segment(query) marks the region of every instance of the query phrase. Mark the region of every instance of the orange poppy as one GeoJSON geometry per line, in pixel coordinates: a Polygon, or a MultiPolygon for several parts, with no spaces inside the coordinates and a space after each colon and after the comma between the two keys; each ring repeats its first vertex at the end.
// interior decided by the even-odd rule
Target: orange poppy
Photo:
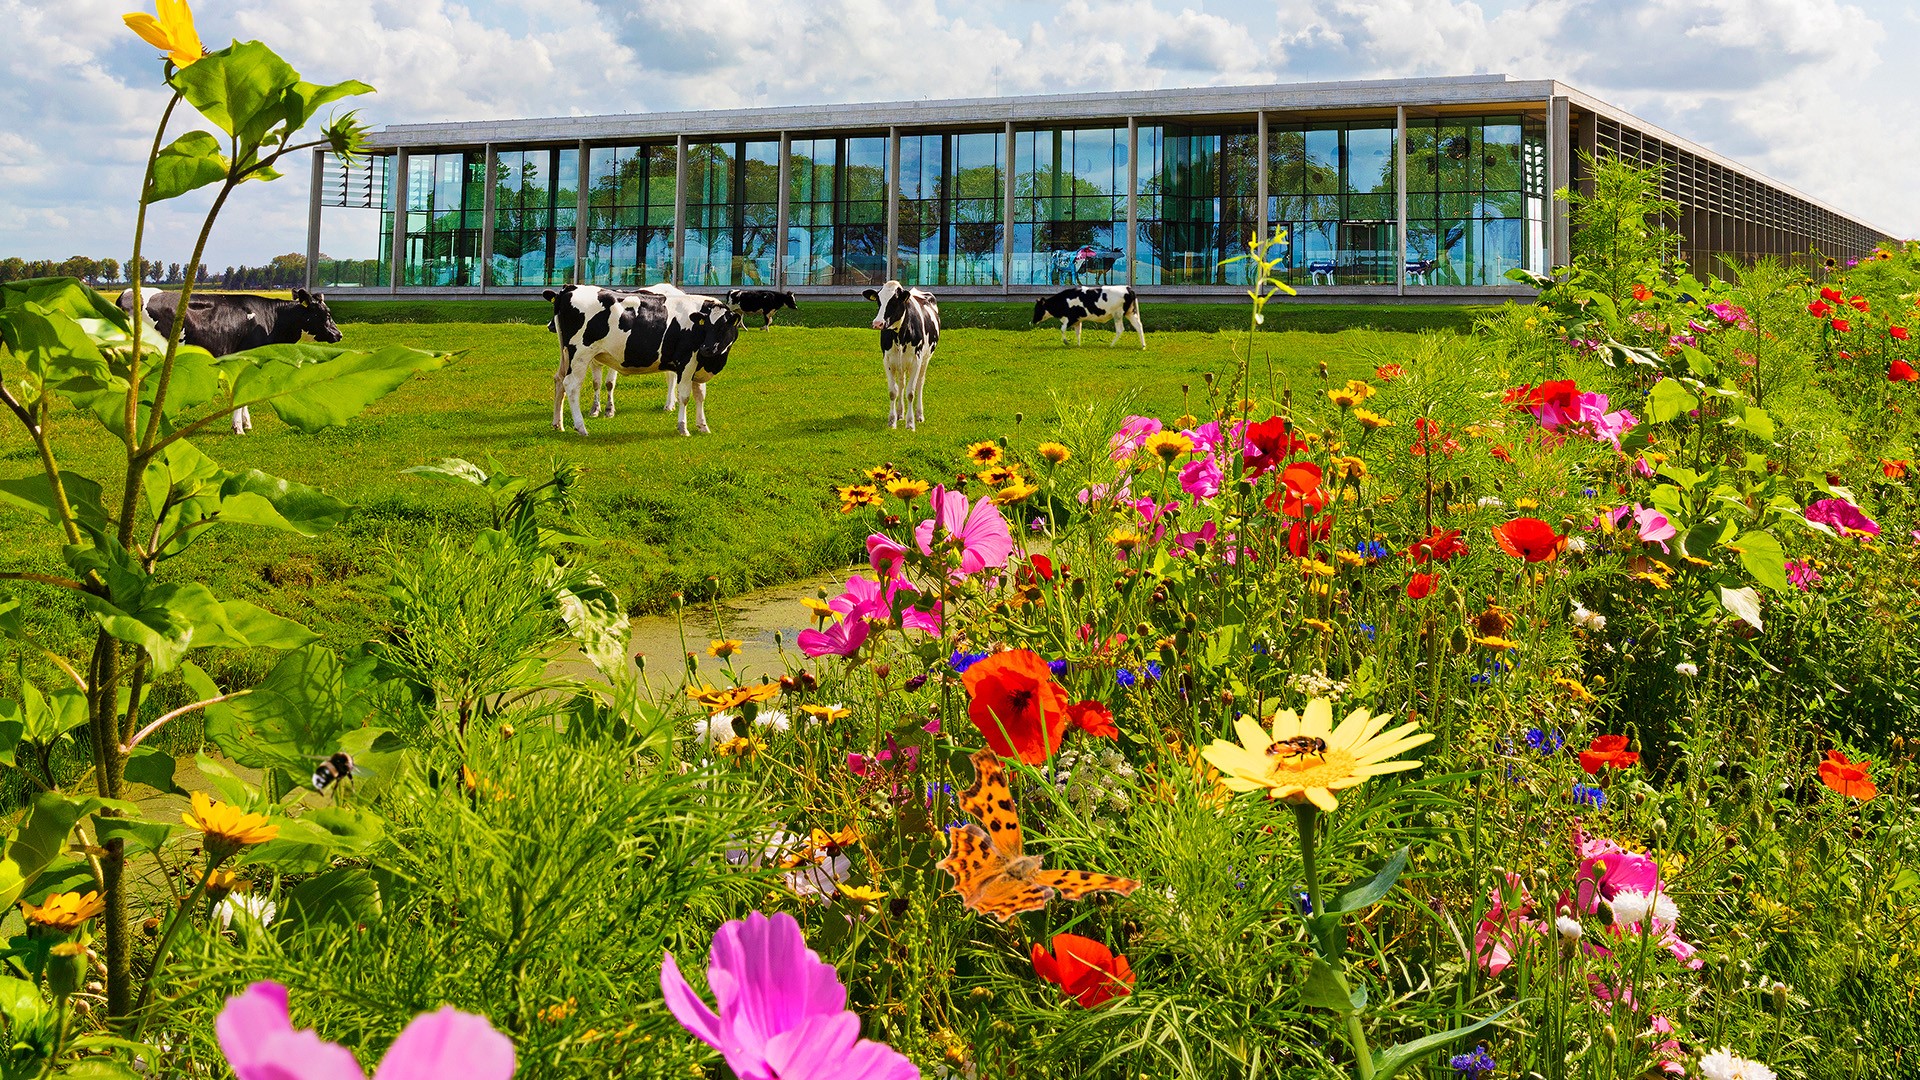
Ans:
{"type": "Polygon", "coordinates": [[[1084,1008],[1094,1008],[1118,997],[1130,994],[1135,978],[1125,955],[1117,956],[1104,944],[1075,934],[1063,933],[1053,937],[1054,956],[1037,943],[1031,947],[1031,958],[1038,978],[1058,986],[1084,1008]]]}
{"type": "Polygon", "coordinates": [[[1529,563],[1553,561],[1563,546],[1566,538],[1556,533],[1550,525],[1541,519],[1530,517],[1522,517],[1492,528],[1491,532],[1502,550],[1512,556],[1522,558],[1529,563]]]}
{"type": "Polygon", "coordinates": [[[1092,700],[1083,700],[1068,707],[1068,720],[1072,725],[1095,737],[1117,738],[1118,732],[1112,712],[1102,703],[1092,700]]]}
{"type": "Polygon", "coordinates": [[[1887,373],[1887,381],[1900,382],[1909,382],[1920,381],[1920,373],[1905,361],[1896,359],[1890,363],[1887,373]]]}
{"type": "Polygon", "coordinates": [[[1865,760],[1851,761],[1839,750],[1830,750],[1818,768],[1821,780],[1829,788],[1839,794],[1857,799],[1863,802],[1873,799],[1879,792],[1866,771],[1871,762],[1865,760]]]}
{"type": "Polygon", "coordinates": [[[1427,573],[1414,573],[1405,589],[1409,599],[1423,599],[1431,593],[1437,575],[1427,573]]]}
{"type": "Polygon", "coordinates": [[[1640,755],[1627,749],[1629,739],[1623,735],[1603,735],[1592,740],[1588,749],[1580,752],[1578,756],[1581,767],[1587,774],[1597,774],[1607,768],[1624,769],[1636,764],[1640,755]]]}
{"type": "Polygon", "coordinates": [[[1048,663],[1032,650],[1020,649],[994,654],[968,667],[962,678],[970,697],[968,717],[996,754],[1039,766],[1057,752],[1067,728],[1072,725],[1067,694],[1053,679],[1048,663]]]}

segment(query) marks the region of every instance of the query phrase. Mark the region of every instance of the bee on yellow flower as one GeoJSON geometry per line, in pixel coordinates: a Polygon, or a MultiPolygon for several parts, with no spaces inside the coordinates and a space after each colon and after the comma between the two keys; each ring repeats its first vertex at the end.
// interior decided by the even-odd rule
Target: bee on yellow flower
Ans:
{"type": "Polygon", "coordinates": [[[1392,421],[1384,416],[1362,408],[1354,408],[1351,414],[1363,427],[1372,430],[1394,426],[1392,421]]]}
{"type": "Polygon", "coordinates": [[[836,486],[834,490],[841,503],[840,512],[847,513],[864,506],[879,506],[882,500],[877,488],[869,484],[855,484],[857,485],[836,486]]]}
{"type": "Polygon", "coordinates": [[[707,652],[709,656],[716,658],[728,658],[738,652],[744,642],[738,639],[715,639],[710,642],[707,652]]]}
{"type": "Polygon", "coordinates": [[[1051,464],[1056,465],[1062,464],[1072,456],[1069,448],[1058,442],[1049,441],[1041,443],[1036,449],[1038,455],[1051,464]]]}
{"type": "Polygon", "coordinates": [[[923,480],[915,480],[903,478],[894,478],[885,484],[888,494],[908,502],[925,494],[929,489],[929,483],[923,480]]]}
{"type": "Polygon", "coordinates": [[[1011,505],[1025,500],[1038,492],[1038,488],[1021,480],[1015,480],[1014,482],[994,493],[992,499],[998,505],[1011,505]]]}
{"type": "Polygon", "coordinates": [[[1344,409],[1354,407],[1372,396],[1377,392],[1363,380],[1348,380],[1343,388],[1328,390],[1327,395],[1330,401],[1344,409]]]}
{"type": "Polygon", "coordinates": [[[1189,437],[1178,431],[1164,430],[1150,436],[1144,443],[1145,450],[1169,465],[1179,458],[1194,451],[1194,444],[1189,437]]]}
{"type": "Polygon", "coordinates": [[[990,441],[982,441],[967,446],[966,453],[969,459],[979,466],[985,467],[998,464],[1004,457],[1003,451],[997,443],[990,441]]]}

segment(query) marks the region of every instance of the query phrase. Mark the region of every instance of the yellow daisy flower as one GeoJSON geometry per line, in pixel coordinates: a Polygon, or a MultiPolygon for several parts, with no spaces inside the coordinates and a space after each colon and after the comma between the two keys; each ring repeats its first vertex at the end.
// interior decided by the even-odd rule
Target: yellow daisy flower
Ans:
{"type": "Polygon", "coordinates": [[[1310,578],[1315,576],[1326,577],[1334,577],[1337,572],[1334,567],[1311,557],[1301,557],[1298,562],[1299,569],[1304,577],[1310,578]]]}
{"type": "Polygon", "coordinates": [[[1351,415],[1363,426],[1371,430],[1393,426],[1393,422],[1384,416],[1365,409],[1354,408],[1351,415]]]}
{"type": "Polygon", "coordinates": [[[1160,458],[1165,463],[1170,464],[1180,457],[1192,452],[1194,448],[1191,438],[1180,432],[1164,430],[1150,436],[1144,443],[1144,449],[1149,453],[1160,458]]]}
{"type": "Polygon", "coordinates": [[[743,643],[738,639],[715,639],[710,642],[707,652],[709,656],[717,658],[726,658],[738,652],[743,643]]]}
{"type": "Polygon", "coordinates": [[[1146,542],[1146,537],[1136,530],[1125,528],[1118,528],[1109,533],[1108,541],[1123,554],[1128,554],[1146,542]]]}
{"type": "Polygon", "coordinates": [[[1019,479],[1018,469],[1009,464],[1003,463],[984,470],[978,474],[978,478],[981,482],[993,486],[998,486],[1019,479]]]}
{"type": "Polygon", "coordinates": [[[994,493],[992,498],[997,505],[1011,505],[1025,500],[1038,492],[1038,487],[1016,479],[1014,482],[994,493]]]}
{"type": "Polygon", "coordinates": [[[984,467],[998,464],[1003,458],[1003,451],[997,443],[990,441],[982,441],[967,446],[966,455],[977,465],[984,467]]]}
{"type": "Polygon", "coordinates": [[[886,490],[890,495],[910,502],[914,499],[926,493],[929,489],[929,483],[923,480],[913,480],[901,478],[897,478],[886,483],[886,490]]]}
{"type": "Polygon", "coordinates": [[[837,486],[833,489],[841,502],[841,513],[848,513],[862,506],[878,506],[882,500],[877,488],[869,484],[857,484],[859,485],[837,486]]]}
{"type": "Polygon", "coordinates": [[[1371,716],[1365,708],[1354,710],[1335,728],[1329,699],[1315,697],[1298,716],[1290,709],[1275,715],[1270,733],[1249,716],[1241,715],[1234,726],[1239,742],[1215,740],[1202,755],[1223,774],[1222,783],[1238,793],[1265,789],[1270,798],[1309,802],[1328,813],[1339,806],[1334,792],[1359,785],[1369,777],[1418,768],[1420,760],[1388,760],[1432,740],[1432,733],[1415,731],[1418,722],[1409,722],[1386,732],[1390,714],[1371,716]]]}
{"type": "Polygon", "coordinates": [[[848,898],[863,902],[875,902],[887,898],[887,893],[882,890],[868,886],[860,886],[837,883],[837,889],[848,898]]]}
{"type": "Polygon", "coordinates": [[[743,760],[750,760],[766,750],[766,744],[759,739],[742,736],[736,736],[717,745],[714,751],[723,758],[737,758],[743,760]]]}
{"type": "Polygon", "coordinates": [[[869,481],[875,485],[880,486],[886,485],[892,481],[901,478],[899,473],[891,463],[887,463],[864,470],[869,481]]]}
{"type": "Polygon", "coordinates": [[[1042,442],[1037,448],[1037,453],[1044,459],[1055,466],[1063,463],[1072,456],[1069,448],[1059,442],[1042,442]]]}
{"type": "Polygon", "coordinates": [[[157,18],[143,13],[129,13],[122,16],[125,24],[144,40],[164,52],[176,67],[183,68],[201,59],[205,52],[197,32],[187,0],[156,0],[157,18]]]}
{"type": "Polygon", "coordinates": [[[102,912],[105,907],[104,899],[96,892],[90,891],[84,894],[73,892],[50,895],[38,906],[22,900],[20,904],[25,920],[32,924],[61,931],[71,931],[102,912]]]}
{"type": "Polygon", "coordinates": [[[1330,622],[1316,618],[1307,618],[1302,620],[1302,625],[1315,630],[1322,634],[1332,634],[1335,628],[1330,622]]]}
{"type": "Polygon", "coordinates": [[[215,801],[204,793],[195,791],[191,797],[191,811],[182,813],[183,823],[204,833],[205,844],[216,863],[241,847],[263,843],[276,838],[280,830],[278,825],[270,824],[266,815],[246,813],[227,803],[215,801]]]}
{"type": "Polygon", "coordinates": [[[1361,403],[1374,395],[1376,391],[1368,384],[1360,380],[1349,380],[1344,388],[1326,391],[1327,395],[1333,403],[1343,408],[1350,408],[1361,403]]]}
{"type": "Polygon", "coordinates": [[[801,711],[816,720],[824,722],[831,722],[837,719],[849,716],[851,712],[850,708],[838,704],[830,705],[807,704],[801,706],[801,711]]]}

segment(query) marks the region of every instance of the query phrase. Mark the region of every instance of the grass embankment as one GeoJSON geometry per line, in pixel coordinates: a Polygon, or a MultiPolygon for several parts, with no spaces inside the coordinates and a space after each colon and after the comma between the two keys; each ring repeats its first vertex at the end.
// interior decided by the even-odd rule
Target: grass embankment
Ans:
{"type": "MultiPolygon", "coordinates": [[[[1319,304],[1276,301],[1269,309],[1266,331],[1332,333],[1355,329],[1468,332],[1477,318],[1495,309],[1485,306],[1439,305],[1319,304]]],[[[340,323],[519,323],[544,326],[551,316],[551,306],[540,300],[492,299],[472,300],[354,299],[352,289],[327,294],[328,306],[340,323]]],[[[1165,331],[1230,332],[1246,330],[1246,304],[1156,303],[1149,294],[1142,300],[1142,320],[1149,333],[1165,331]]],[[[991,329],[1023,332],[1031,329],[1032,302],[1014,299],[1003,301],[941,301],[942,321],[946,328],[991,329]]],[[[801,298],[798,309],[782,310],[778,317],[779,325],[812,328],[868,328],[874,309],[867,301],[826,301],[801,298]]],[[[1088,340],[1112,334],[1110,328],[1090,324],[1086,329],[1088,340]]],[[[750,317],[749,326],[757,326],[757,317],[750,317]]]]}
{"type": "MultiPolygon", "coordinates": [[[[456,323],[373,325],[346,323],[346,344],[369,349],[395,344],[462,353],[448,368],[414,380],[346,427],[310,436],[294,434],[263,408],[249,437],[207,434],[197,444],[228,468],[255,468],[350,499],[358,509],[338,530],[314,539],[250,528],[215,531],[166,571],[173,580],[203,580],[221,596],[248,599],[308,624],[338,645],[362,640],[383,611],[377,593],[391,559],[441,528],[469,532],[488,521],[480,492],[400,473],[409,466],[454,456],[542,477],[555,461],[574,460],[586,470],[577,494],[578,521],[604,543],[589,559],[636,611],[663,608],[675,593],[725,596],[844,564],[860,556],[865,529],[836,513],[829,488],[884,460],[936,481],[947,473],[959,447],[983,436],[1041,440],[1056,392],[1068,401],[1107,398],[1139,388],[1139,411],[1169,416],[1183,412],[1181,386],[1192,386],[1194,412],[1203,411],[1205,372],[1231,372],[1245,333],[1151,332],[1148,348],[1060,347],[1055,330],[949,332],[927,376],[927,423],[917,432],[887,430],[885,384],[872,330],[779,328],[744,333],[728,367],[708,392],[711,435],[680,439],[661,410],[665,381],[656,375],[622,381],[619,416],[588,421],[591,436],[561,435],[550,428],[555,342],[543,326],[456,323]]],[[[1256,372],[1270,356],[1277,383],[1316,387],[1315,368],[1324,360],[1336,379],[1362,375],[1397,355],[1406,336],[1358,330],[1335,334],[1273,333],[1256,338],[1256,372]]],[[[65,573],[51,530],[21,510],[0,509],[0,542],[10,568],[65,573]]],[[[117,449],[95,426],[68,413],[56,421],[65,467],[104,476],[117,449]]],[[[39,630],[72,652],[79,613],[55,590],[25,585],[39,630]]],[[[33,473],[34,452],[15,434],[0,449],[0,475],[33,473]]]]}

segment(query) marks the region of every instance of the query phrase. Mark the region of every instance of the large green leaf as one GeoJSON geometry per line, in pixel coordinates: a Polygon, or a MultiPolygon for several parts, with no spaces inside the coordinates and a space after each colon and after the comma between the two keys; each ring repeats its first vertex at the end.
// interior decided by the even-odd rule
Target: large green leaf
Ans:
{"type": "Polygon", "coordinates": [[[1476,1023],[1393,1046],[1374,1055],[1375,1080],[1389,1080],[1410,1064],[1427,1054],[1492,1023],[1517,1006],[1510,1004],[1476,1023]]]}
{"type": "Polygon", "coordinates": [[[397,346],[367,353],[309,344],[267,345],[223,358],[221,365],[233,375],[235,405],[267,405],[288,425],[305,434],[340,425],[404,383],[413,373],[441,367],[449,357],[397,346]]]}
{"type": "Polygon", "coordinates": [[[145,488],[150,513],[162,518],[159,533],[165,546],[158,554],[164,558],[178,554],[215,523],[255,525],[314,537],[343,521],[351,505],[318,490],[254,470],[243,473],[228,472],[186,440],[171,443],[149,466],[145,488]]]}
{"type": "Polygon", "coordinates": [[[124,773],[126,779],[147,785],[162,793],[183,795],[187,794],[175,781],[176,761],[172,756],[149,745],[143,745],[136,748],[126,763],[124,773]]]}
{"type": "Polygon", "coordinates": [[[381,915],[382,900],[378,884],[365,868],[335,868],[300,883],[288,896],[283,918],[290,924],[355,926],[375,921],[381,915]]]}
{"type": "Polygon", "coordinates": [[[1360,911],[1377,903],[1387,895],[1408,863],[1410,852],[1409,847],[1402,847],[1390,857],[1376,874],[1368,881],[1350,886],[1336,895],[1327,906],[1328,912],[1349,913],[1360,911]]]}
{"type": "Polygon", "coordinates": [[[246,849],[241,858],[246,864],[271,867],[287,873],[317,873],[325,869],[333,858],[357,856],[371,850],[383,833],[383,820],[373,812],[341,807],[326,807],[305,814],[298,818],[279,819],[280,833],[274,840],[246,849]]]}
{"type": "MultiPolygon", "coordinates": [[[[59,515],[52,485],[43,471],[14,479],[0,480],[0,502],[26,509],[43,517],[50,523],[58,523],[59,515]]],[[[104,529],[112,524],[103,504],[103,494],[100,485],[89,477],[67,470],[61,470],[59,475],[68,506],[78,522],[104,529]]]]}
{"type": "Polygon", "coordinates": [[[335,652],[317,644],[289,652],[250,694],[207,708],[206,736],[235,763],[255,768],[275,768],[296,776],[309,775],[314,763],[337,751],[342,733],[361,726],[370,706],[335,652]]]}
{"type": "Polygon", "coordinates": [[[41,746],[49,746],[68,732],[86,724],[88,719],[88,705],[85,695],[76,687],[66,686],[44,696],[22,671],[20,684],[21,700],[22,739],[41,746]]]}
{"type": "Polygon", "coordinates": [[[158,821],[150,821],[132,818],[103,816],[96,819],[96,837],[102,843],[116,838],[122,840],[127,854],[152,854],[164,847],[175,832],[180,830],[185,826],[158,821]]]}
{"type": "Polygon", "coordinates": [[[0,976],[0,1017],[4,1017],[16,1038],[21,1031],[36,1024],[47,1012],[47,1004],[38,987],[35,983],[9,976],[0,976]]]}
{"type": "Polygon", "coordinates": [[[1316,956],[1312,958],[1307,978],[1300,988],[1301,1003],[1313,1007],[1327,1008],[1343,1015],[1356,1011],[1355,1000],[1341,977],[1326,960],[1316,956]]]}
{"type": "Polygon", "coordinates": [[[128,317],[111,299],[71,277],[49,277],[24,279],[0,284],[0,312],[33,303],[49,311],[57,311],[82,322],[93,320],[114,323],[123,330],[128,327],[128,317]]]}
{"type": "Polygon", "coordinates": [[[1729,545],[1738,550],[1741,564],[1759,585],[1781,592],[1790,591],[1792,587],[1785,569],[1785,554],[1780,542],[1767,532],[1759,531],[1742,534],[1729,545]]]}
{"type": "Polygon", "coordinates": [[[151,203],[173,198],[224,179],[228,170],[228,163],[217,140],[208,132],[196,130],[182,135],[162,150],[153,162],[152,173],[144,201],[151,203]]]}
{"type": "Polygon", "coordinates": [[[374,87],[356,80],[348,80],[337,84],[321,85],[300,81],[286,91],[284,98],[284,120],[290,130],[297,130],[305,126],[323,106],[347,97],[375,93],[374,87]]]}
{"type": "Polygon", "coordinates": [[[1699,407],[1699,399],[1676,379],[1666,378],[1655,384],[1649,396],[1649,410],[1652,421],[1656,423],[1669,422],[1699,407]]]}
{"type": "Polygon", "coordinates": [[[75,799],[50,791],[35,798],[30,816],[7,844],[4,858],[0,858],[0,909],[11,908],[34,879],[60,856],[66,846],[68,836],[81,818],[109,804],[101,799],[75,799]]]}
{"type": "Polygon", "coordinates": [[[176,73],[173,82],[190,105],[241,144],[243,160],[286,115],[286,94],[300,83],[299,73],[266,46],[258,42],[236,42],[226,48],[210,53],[176,73]]]}
{"type": "Polygon", "coordinates": [[[20,357],[30,375],[46,384],[64,390],[92,390],[119,385],[101,349],[87,329],[68,309],[82,305],[83,300],[57,292],[55,305],[45,305],[24,299],[18,304],[0,308],[0,341],[20,357]]]}

